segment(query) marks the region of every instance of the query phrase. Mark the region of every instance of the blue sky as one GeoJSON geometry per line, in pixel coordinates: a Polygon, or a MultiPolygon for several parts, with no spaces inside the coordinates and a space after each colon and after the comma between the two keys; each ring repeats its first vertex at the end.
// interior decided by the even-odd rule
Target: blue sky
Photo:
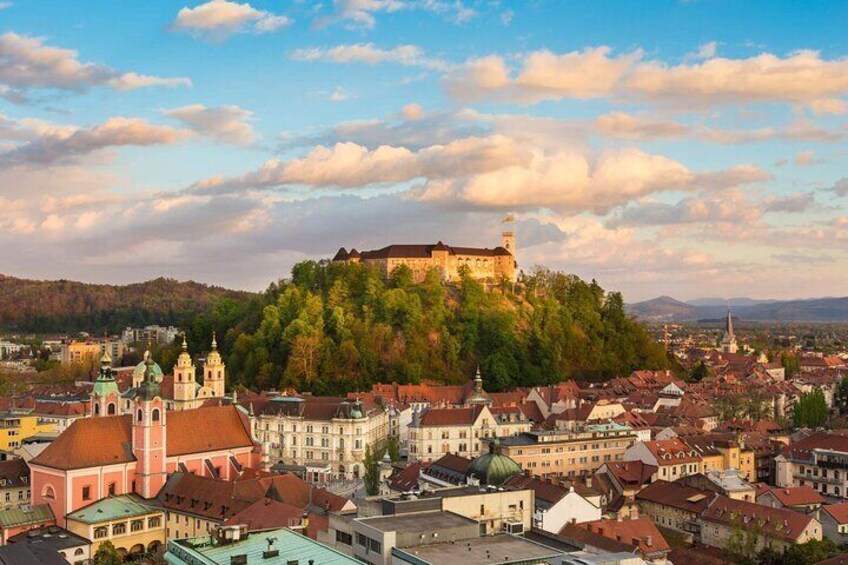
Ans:
{"type": "Polygon", "coordinates": [[[551,267],[595,279],[633,301],[667,293],[683,299],[707,295],[789,298],[840,294],[848,279],[848,55],[844,30],[848,9],[844,2],[608,2],[440,0],[343,0],[320,2],[87,2],[84,11],[74,1],[0,2],[0,245],[0,272],[16,276],[127,283],[163,275],[255,290],[286,274],[294,261],[331,256],[339,246],[369,248],[391,243],[444,241],[458,245],[496,245],[503,215],[515,213],[521,268],[551,267]]]}

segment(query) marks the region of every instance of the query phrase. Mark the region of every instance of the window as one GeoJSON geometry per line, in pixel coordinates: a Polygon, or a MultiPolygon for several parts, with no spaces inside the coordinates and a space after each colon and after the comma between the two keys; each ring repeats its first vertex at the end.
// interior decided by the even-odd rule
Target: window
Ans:
{"type": "Polygon", "coordinates": [[[144,528],[144,521],[142,520],[133,520],[131,523],[130,528],[132,532],[138,532],[143,530],[144,528]]]}
{"type": "Polygon", "coordinates": [[[94,533],[94,538],[97,539],[101,539],[107,537],[108,533],[108,528],[104,526],[103,527],[99,527],[95,528],[94,533]]]}
{"type": "Polygon", "coordinates": [[[138,422],[142,422],[143,418],[143,413],[141,409],[140,408],[137,412],[137,420],[138,422]]]}
{"type": "Polygon", "coordinates": [[[89,486],[84,486],[82,489],[82,499],[85,500],[90,500],[91,498],[91,487],[89,486]]]}
{"type": "Polygon", "coordinates": [[[111,482],[108,486],[108,494],[113,497],[116,493],[116,484],[115,482],[111,482]]]}
{"type": "Polygon", "coordinates": [[[161,521],[159,517],[150,517],[152,518],[148,518],[148,528],[157,528],[161,526],[161,521]]]}
{"type": "Polygon", "coordinates": [[[107,409],[107,414],[110,415],[115,415],[116,413],[116,405],[113,403],[109,403],[107,409]]]}
{"type": "Polygon", "coordinates": [[[160,413],[159,409],[154,409],[152,413],[152,420],[155,421],[159,421],[160,417],[160,413]]]}
{"type": "Polygon", "coordinates": [[[352,535],[348,533],[336,530],[336,541],[349,546],[352,545],[352,535]]]}
{"type": "Polygon", "coordinates": [[[5,494],[5,500],[6,502],[10,502],[11,500],[11,492],[8,492],[8,490],[5,494]]]}
{"type": "Polygon", "coordinates": [[[118,535],[125,534],[126,532],[126,523],[117,523],[112,525],[112,535],[118,535]]]}

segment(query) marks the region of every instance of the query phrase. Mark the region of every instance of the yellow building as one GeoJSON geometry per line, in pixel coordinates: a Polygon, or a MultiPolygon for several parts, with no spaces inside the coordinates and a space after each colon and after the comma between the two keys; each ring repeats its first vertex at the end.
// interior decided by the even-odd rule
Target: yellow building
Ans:
{"type": "Polygon", "coordinates": [[[110,541],[122,555],[131,554],[154,553],[166,542],[164,512],[163,508],[147,504],[143,499],[133,494],[107,497],[66,515],[66,529],[92,541],[91,554],[94,555],[101,544],[106,541],[110,541]]]}
{"type": "Polygon", "coordinates": [[[710,435],[694,436],[683,438],[684,442],[698,453],[702,458],[702,472],[714,471],[721,472],[730,469],[737,469],[744,480],[753,482],[757,481],[754,450],[744,446],[734,439],[726,436],[710,435]]]}
{"type": "Polygon", "coordinates": [[[61,351],[61,362],[65,364],[77,364],[90,363],[94,365],[102,354],[102,349],[100,343],[90,341],[78,342],[74,341],[63,345],[61,351]]]}
{"type": "Polygon", "coordinates": [[[20,447],[23,440],[41,433],[52,433],[57,431],[54,423],[40,422],[38,416],[27,414],[21,414],[10,412],[4,412],[0,414],[0,450],[8,452],[20,447]]]}

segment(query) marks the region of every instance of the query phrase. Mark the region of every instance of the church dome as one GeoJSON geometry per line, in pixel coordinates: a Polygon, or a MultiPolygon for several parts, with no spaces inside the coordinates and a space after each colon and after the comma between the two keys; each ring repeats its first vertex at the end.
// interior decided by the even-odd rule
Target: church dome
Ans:
{"type": "MultiPolygon", "coordinates": [[[[143,380],[144,378],[146,367],[145,360],[140,361],[136,366],[133,373],[133,381],[143,380]]],[[[161,368],[158,363],[154,362],[152,368],[153,375],[154,375],[157,382],[161,381],[164,375],[161,368]]],[[[144,359],[151,353],[145,352],[144,359]]]]}
{"type": "Polygon", "coordinates": [[[466,472],[466,477],[472,477],[476,479],[483,485],[500,486],[512,477],[522,473],[522,470],[519,464],[509,457],[498,452],[499,441],[496,437],[490,445],[490,452],[474,459],[466,472]]]}

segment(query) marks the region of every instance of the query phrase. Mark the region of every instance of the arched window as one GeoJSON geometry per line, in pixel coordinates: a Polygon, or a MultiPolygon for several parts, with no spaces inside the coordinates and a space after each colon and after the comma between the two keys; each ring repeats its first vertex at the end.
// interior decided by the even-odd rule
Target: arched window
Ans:
{"type": "Polygon", "coordinates": [[[116,405],[113,403],[109,403],[107,409],[107,414],[110,415],[115,415],[116,413],[116,405]]]}
{"type": "Polygon", "coordinates": [[[84,554],[84,550],[81,548],[77,548],[74,553],[75,556],[83,555],[84,554]]]}
{"type": "Polygon", "coordinates": [[[137,421],[140,422],[143,420],[143,413],[141,409],[140,408],[137,412],[137,421]]]}
{"type": "Polygon", "coordinates": [[[95,403],[94,406],[94,414],[95,416],[99,416],[100,414],[100,405],[97,403],[95,403]]]}
{"type": "Polygon", "coordinates": [[[159,409],[154,409],[152,412],[152,420],[155,421],[159,421],[160,417],[160,413],[159,409]]]}
{"type": "Polygon", "coordinates": [[[55,499],[55,491],[52,485],[46,484],[42,490],[42,496],[44,499],[53,500],[55,499]]]}

